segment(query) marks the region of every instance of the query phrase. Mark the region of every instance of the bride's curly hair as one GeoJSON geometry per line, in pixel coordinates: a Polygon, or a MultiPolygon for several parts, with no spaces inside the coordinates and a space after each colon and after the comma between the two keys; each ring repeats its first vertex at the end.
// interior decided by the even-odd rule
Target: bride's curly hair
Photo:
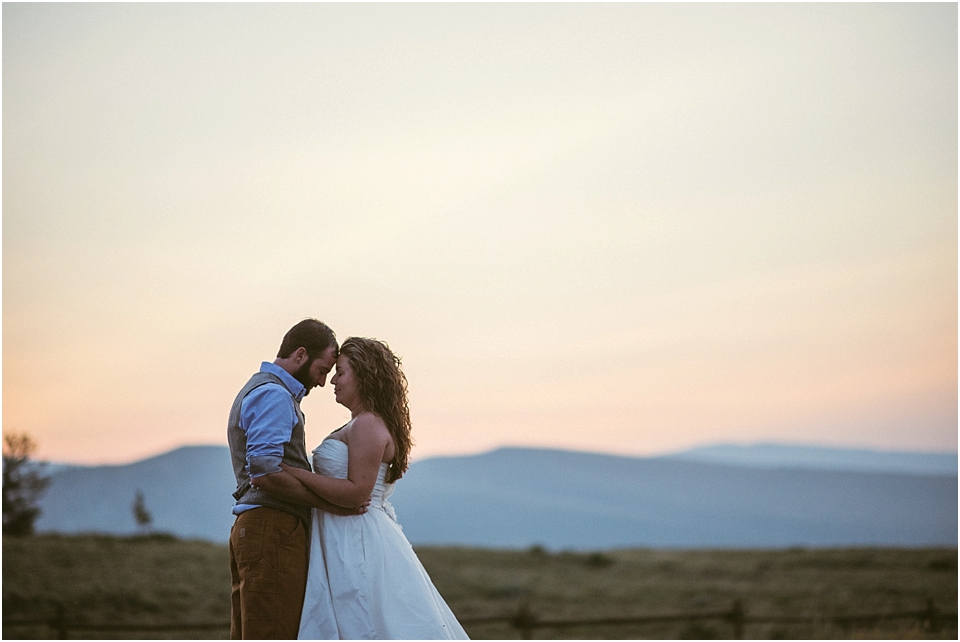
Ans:
{"type": "Polygon", "coordinates": [[[408,468],[409,455],[412,446],[411,425],[407,396],[407,379],[400,368],[401,360],[390,349],[385,342],[368,338],[350,337],[341,345],[340,354],[348,359],[357,383],[357,392],[364,409],[377,415],[384,421],[395,442],[396,452],[386,476],[386,483],[392,483],[399,479],[408,468]]]}

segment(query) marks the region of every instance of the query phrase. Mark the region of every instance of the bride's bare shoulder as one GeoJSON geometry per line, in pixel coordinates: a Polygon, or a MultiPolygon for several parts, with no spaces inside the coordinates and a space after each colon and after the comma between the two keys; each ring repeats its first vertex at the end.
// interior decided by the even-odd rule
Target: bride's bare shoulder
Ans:
{"type": "Polygon", "coordinates": [[[390,438],[390,432],[383,420],[374,413],[367,412],[363,412],[354,419],[350,428],[350,433],[362,438],[390,438]]]}

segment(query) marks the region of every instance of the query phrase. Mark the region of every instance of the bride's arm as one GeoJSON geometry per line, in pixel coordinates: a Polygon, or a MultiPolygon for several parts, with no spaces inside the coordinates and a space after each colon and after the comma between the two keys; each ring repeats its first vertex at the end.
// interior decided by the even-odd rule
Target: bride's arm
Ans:
{"type": "MultiPolygon", "coordinates": [[[[354,515],[366,513],[366,504],[355,507],[345,507],[334,504],[320,497],[302,484],[295,476],[282,471],[275,473],[256,477],[252,479],[252,485],[273,495],[291,502],[316,508],[338,515],[354,515]]],[[[301,470],[293,468],[287,470],[301,470]]]]}
{"type": "Polygon", "coordinates": [[[292,475],[312,492],[332,503],[349,508],[362,506],[370,497],[377,479],[381,462],[391,439],[390,434],[382,420],[374,415],[365,412],[354,421],[346,438],[349,452],[347,479],[338,479],[316,474],[305,470],[281,466],[284,470],[292,475]]]}

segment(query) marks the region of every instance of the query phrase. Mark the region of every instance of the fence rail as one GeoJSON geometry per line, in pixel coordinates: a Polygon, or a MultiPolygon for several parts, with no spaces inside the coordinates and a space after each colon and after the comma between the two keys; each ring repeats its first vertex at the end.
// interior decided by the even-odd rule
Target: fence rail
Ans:
{"type": "MultiPolygon", "coordinates": [[[[641,616],[574,619],[542,619],[532,612],[527,604],[522,604],[516,612],[509,614],[459,618],[463,625],[505,623],[518,630],[523,639],[531,639],[537,628],[571,628],[585,626],[641,625],[674,622],[693,622],[705,620],[720,620],[730,625],[734,639],[743,639],[747,624],[808,624],[831,623],[841,625],[864,624],[893,620],[916,620],[924,627],[935,633],[947,622],[957,623],[958,614],[954,612],[942,612],[928,599],[925,609],[882,613],[830,616],[748,616],[741,600],[735,600],[728,610],[646,615],[641,616]]],[[[215,621],[187,623],[147,625],[125,624],[95,624],[68,617],[61,606],[54,616],[46,618],[3,620],[3,628],[44,626],[56,632],[58,639],[68,639],[70,632],[165,632],[215,630],[226,630],[230,628],[230,621],[215,621]]]]}
{"type": "Polygon", "coordinates": [[[657,614],[640,616],[576,619],[541,619],[531,612],[528,605],[521,605],[517,612],[511,615],[460,618],[461,624],[507,623],[520,632],[522,639],[531,639],[535,630],[539,628],[571,628],[583,626],[640,625],[673,622],[693,622],[705,620],[722,620],[731,626],[734,639],[742,639],[747,624],[807,624],[830,623],[842,625],[860,624],[903,619],[913,619],[933,632],[938,632],[947,621],[957,622],[957,613],[941,612],[932,601],[928,600],[925,608],[920,610],[835,616],[748,616],[741,600],[735,600],[727,610],[685,613],[657,614]]]}
{"type": "Polygon", "coordinates": [[[2,625],[5,630],[8,626],[20,628],[44,626],[56,632],[56,639],[69,639],[69,633],[83,631],[90,632],[166,632],[216,630],[229,630],[231,624],[229,620],[187,623],[165,624],[105,624],[85,623],[75,618],[67,617],[64,607],[58,606],[56,614],[46,618],[3,620],[2,625]]]}

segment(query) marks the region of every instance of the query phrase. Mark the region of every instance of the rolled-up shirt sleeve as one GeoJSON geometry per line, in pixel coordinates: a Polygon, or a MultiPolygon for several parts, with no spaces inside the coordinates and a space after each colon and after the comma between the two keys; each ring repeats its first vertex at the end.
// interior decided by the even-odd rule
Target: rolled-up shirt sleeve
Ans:
{"type": "Polygon", "coordinates": [[[251,391],[243,400],[241,406],[241,428],[245,431],[247,440],[246,461],[251,478],[279,472],[284,452],[284,445],[290,441],[293,428],[298,421],[290,394],[285,388],[276,384],[265,384],[251,391]]]}

